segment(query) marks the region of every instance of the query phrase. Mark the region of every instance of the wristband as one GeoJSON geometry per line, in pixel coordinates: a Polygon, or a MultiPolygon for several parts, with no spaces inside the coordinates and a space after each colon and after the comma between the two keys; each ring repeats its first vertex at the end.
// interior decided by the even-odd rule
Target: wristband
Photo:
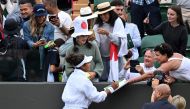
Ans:
{"type": "Polygon", "coordinates": [[[114,89],[111,87],[106,88],[112,93],[114,92],[114,89]]]}

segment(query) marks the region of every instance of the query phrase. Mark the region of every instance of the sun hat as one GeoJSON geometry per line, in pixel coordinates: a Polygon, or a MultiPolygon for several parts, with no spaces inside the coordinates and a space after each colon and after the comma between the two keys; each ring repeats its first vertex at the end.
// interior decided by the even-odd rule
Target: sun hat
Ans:
{"type": "Polygon", "coordinates": [[[7,18],[5,21],[4,29],[4,33],[8,35],[11,35],[16,34],[20,32],[20,27],[17,21],[13,18],[7,18]]]}
{"type": "Polygon", "coordinates": [[[92,61],[93,57],[92,56],[88,56],[84,55],[84,58],[82,62],[75,66],[78,68],[79,68],[83,65],[92,61]]]}
{"type": "Polygon", "coordinates": [[[47,10],[46,10],[44,5],[42,4],[36,4],[34,7],[34,15],[37,16],[47,16],[47,10]]]}
{"type": "Polygon", "coordinates": [[[116,6],[111,6],[109,2],[104,2],[97,5],[97,11],[94,13],[99,14],[103,14],[116,8],[114,7],[116,6]]]}
{"type": "Polygon", "coordinates": [[[90,35],[94,32],[88,30],[88,26],[87,19],[82,17],[76,17],[73,22],[74,28],[74,33],[70,36],[76,38],[77,36],[84,35],[90,35]]]}
{"type": "Polygon", "coordinates": [[[98,15],[94,13],[92,13],[92,11],[90,7],[88,6],[86,7],[82,7],[80,10],[80,17],[85,17],[83,18],[89,19],[96,18],[98,15]]]}

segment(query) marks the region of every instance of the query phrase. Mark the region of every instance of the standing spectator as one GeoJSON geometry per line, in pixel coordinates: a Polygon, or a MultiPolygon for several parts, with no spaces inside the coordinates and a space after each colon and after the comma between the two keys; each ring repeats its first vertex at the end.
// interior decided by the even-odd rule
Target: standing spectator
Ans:
{"type": "MultiPolygon", "coordinates": [[[[92,35],[92,31],[88,31],[88,26],[87,19],[82,17],[76,17],[74,20],[74,29],[75,29],[74,33],[70,36],[73,37],[73,43],[71,47],[67,50],[66,55],[67,56],[74,53],[79,53],[83,54],[87,56],[93,56],[93,61],[92,59],[91,64],[90,71],[88,72],[90,75],[90,79],[95,81],[98,82],[99,77],[101,77],[103,69],[104,68],[103,65],[99,49],[98,48],[97,44],[87,40],[90,35],[92,35]]],[[[72,66],[68,63],[66,63],[65,66],[65,71],[68,77],[73,71],[73,66],[72,66]]]]}
{"type": "Polygon", "coordinates": [[[14,9],[16,10],[13,10],[13,12],[7,15],[7,19],[8,18],[10,17],[15,19],[19,24],[19,25],[21,28],[20,34],[22,34],[19,36],[23,37],[23,28],[22,30],[24,22],[28,21],[33,14],[33,10],[34,0],[19,0],[18,6],[14,9]]]}
{"type": "Polygon", "coordinates": [[[3,14],[3,10],[1,6],[0,7],[0,23],[2,26],[3,27],[4,26],[5,18],[3,14]]]}
{"type": "Polygon", "coordinates": [[[121,19],[113,10],[115,7],[112,6],[111,7],[109,2],[104,2],[102,3],[97,5],[97,10],[98,18],[97,18],[94,26],[94,30],[96,38],[96,40],[98,44],[102,58],[104,66],[104,70],[102,75],[100,79],[100,81],[109,81],[118,80],[119,78],[119,72],[122,68],[123,64],[122,56],[127,54],[128,51],[127,46],[127,38],[125,32],[125,31],[122,20],[121,19]]]}
{"type": "Polygon", "coordinates": [[[19,37],[19,34],[20,30],[18,22],[16,22],[16,20],[12,18],[7,18],[5,21],[4,31],[7,36],[2,40],[1,41],[0,43],[4,43],[4,52],[1,51],[0,55],[1,61],[0,70],[1,68],[1,74],[3,74],[3,80],[6,81],[27,81],[27,75],[26,68],[24,60],[25,54],[25,49],[27,49],[27,44],[23,39],[19,37]],[[6,65],[7,63],[7,67],[6,65]],[[3,66],[5,67],[2,67],[3,66]]]}
{"type": "MultiPolygon", "coordinates": [[[[80,16],[77,17],[81,17],[87,19],[88,23],[88,29],[91,30],[92,28],[91,27],[93,26],[94,22],[93,23],[95,17],[96,19],[97,15],[98,14],[93,13],[90,7],[88,6],[86,7],[82,7],[80,10],[80,16]]],[[[60,48],[60,55],[63,56],[66,54],[67,49],[71,46],[73,42],[73,38],[69,38],[65,43],[66,44],[63,44],[60,48]]],[[[90,41],[96,40],[95,39],[95,38],[94,34],[93,34],[89,36],[88,39],[90,41]]],[[[75,28],[71,29],[69,34],[71,35],[72,33],[73,35],[74,29],[75,28]]]]}
{"type": "Polygon", "coordinates": [[[161,16],[160,9],[159,5],[158,0],[126,0],[126,6],[130,6],[131,10],[130,9],[131,17],[131,22],[137,25],[141,35],[141,38],[145,37],[144,36],[144,28],[143,21],[148,15],[149,17],[151,26],[155,27],[159,25],[161,22],[161,16]]]}
{"type": "Polygon", "coordinates": [[[130,35],[130,36],[132,40],[132,42],[134,46],[133,48],[129,48],[129,52],[128,54],[132,53],[130,54],[132,54],[131,60],[137,60],[139,56],[139,53],[137,48],[141,46],[141,39],[140,34],[138,28],[135,24],[131,23],[129,23],[127,22],[128,18],[128,16],[125,11],[124,9],[124,5],[122,1],[118,0],[113,0],[111,3],[112,6],[115,6],[114,12],[115,12],[124,20],[125,24],[124,23],[126,35],[130,35]]]}
{"type": "Polygon", "coordinates": [[[55,29],[54,34],[55,38],[54,36],[54,40],[59,39],[57,38],[61,38],[65,41],[69,38],[68,33],[69,35],[69,30],[72,25],[72,21],[71,16],[67,13],[63,11],[60,10],[57,5],[57,0],[43,0],[43,2],[47,11],[48,11],[48,21],[52,23],[53,24],[55,29]]]}
{"type": "Polygon", "coordinates": [[[147,103],[143,105],[142,109],[176,109],[173,105],[168,102],[168,99],[171,94],[171,90],[169,86],[170,85],[165,84],[161,84],[157,86],[156,86],[152,94],[154,98],[153,97],[153,102],[151,103],[147,103]]]}
{"type": "MultiPolygon", "coordinates": [[[[158,34],[162,34],[165,42],[171,45],[174,52],[180,53],[181,54],[185,56],[185,53],[187,45],[188,34],[182,19],[181,8],[178,6],[174,6],[176,5],[169,7],[167,13],[168,21],[163,22],[158,26],[154,28],[151,28],[149,24],[148,27],[150,27],[146,30],[147,34],[151,35],[158,34]]],[[[144,22],[147,24],[149,23],[149,20],[147,19],[146,18],[144,22]]]]}
{"type": "Polygon", "coordinates": [[[187,22],[187,26],[189,30],[188,30],[190,34],[190,0],[176,0],[178,6],[179,5],[181,8],[183,20],[186,24],[187,22]]]}
{"type": "MultiPolygon", "coordinates": [[[[88,6],[86,7],[82,7],[80,10],[80,16],[77,17],[81,17],[87,19],[88,23],[88,28],[89,30],[93,28],[92,27],[94,23],[94,18],[98,17],[97,16],[97,14],[93,13],[90,7],[88,6]]],[[[68,49],[72,46],[73,42],[73,37],[70,37],[71,34],[73,34],[74,30],[73,26],[72,28],[70,28],[69,32],[69,36],[70,38],[64,43],[66,44],[61,45],[60,50],[59,48],[60,55],[63,59],[64,58],[68,49]]],[[[94,34],[92,34],[88,36],[88,41],[92,41],[96,39],[95,38],[94,34]]],[[[67,80],[66,72],[64,72],[63,77],[64,78],[66,78],[63,80],[67,80]]],[[[65,60],[63,60],[63,63],[65,63],[65,60]]]]}
{"type": "MultiPolygon", "coordinates": [[[[46,20],[47,12],[44,5],[42,4],[36,4],[34,7],[34,14],[29,21],[25,22],[23,26],[24,38],[27,42],[30,48],[34,50],[39,50],[40,58],[40,69],[43,70],[44,60],[46,55],[45,51],[44,46],[47,42],[54,39],[54,28],[52,24],[47,21],[46,20]]],[[[46,81],[47,77],[47,71],[46,73],[42,73],[41,71],[41,78],[39,78],[43,81],[46,81]]]]}
{"type": "MultiPolygon", "coordinates": [[[[59,48],[63,43],[64,45],[64,43],[63,39],[59,38],[57,39],[53,42],[53,47],[48,49],[48,48],[47,46],[48,51],[47,52],[47,58],[46,56],[47,63],[45,63],[49,65],[45,66],[49,68],[47,68],[48,72],[47,70],[48,73],[47,80],[49,82],[59,82],[63,81],[59,79],[59,75],[61,75],[63,70],[64,70],[62,65],[61,67],[60,65],[60,61],[59,48]]],[[[50,41],[49,43],[51,43],[50,41]]]]}
{"type": "Polygon", "coordinates": [[[73,66],[75,66],[74,72],[71,74],[67,82],[62,95],[62,99],[65,103],[65,105],[63,109],[87,109],[92,102],[96,102],[98,103],[103,101],[106,99],[107,95],[114,91],[118,86],[118,84],[114,82],[112,84],[111,90],[108,90],[110,89],[104,91],[98,92],[95,86],[94,87],[92,83],[90,80],[87,75],[88,75],[87,72],[90,72],[90,62],[91,62],[93,58],[92,56],[88,56],[81,54],[72,54],[66,57],[66,61],[69,63],[73,66]]]}
{"type": "Polygon", "coordinates": [[[3,11],[0,5],[0,37],[3,41],[4,37],[4,30],[3,32],[5,18],[3,14],[3,11]]]}

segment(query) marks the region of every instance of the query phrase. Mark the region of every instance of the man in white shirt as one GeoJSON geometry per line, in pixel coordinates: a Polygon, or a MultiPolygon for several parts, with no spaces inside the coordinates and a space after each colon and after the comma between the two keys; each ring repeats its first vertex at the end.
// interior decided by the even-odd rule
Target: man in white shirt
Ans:
{"type": "Polygon", "coordinates": [[[63,11],[60,10],[57,5],[57,0],[43,0],[43,2],[47,11],[48,11],[49,15],[47,16],[47,20],[48,20],[53,24],[55,28],[54,35],[54,40],[59,39],[57,38],[61,38],[65,41],[67,40],[69,36],[68,37],[70,27],[72,26],[72,21],[71,16],[67,13],[63,11]]]}
{"type": "MultiPolygon", "coordinates": [[[[142,70],[145,72],[152,72],[157,69],[155,68],[154,63],[155,62],[154,55],[154,51],[150,49],[147,49],[144,55],[144,62],[142,63],[140,63],[140,65],[135,67],[137,71],[142,70]]],[[[124,74],[126,79],[129,79],[137,77],[141,75],[140,73],[136,72],[130,72],[130,63],[126,63],[125,67],[124,68],[124,74]]]]}
{"type": "Polygon", "coordinates": [[[128,33],[129,34],[132,40],[134,46],[133,48],[129,48],[129,45],[128,47],[129,51],[128,55],[130,54],[132,55],[131,59],[133,60],[137,60],[139,56],[139,53],[137,48],[141,46],[141,40],[140,33],[136,24],[132,23],[128,23],[127,20],[128,20],[128,16],[125,11],[124,7],[124,3],[122,1],[118,0],[115,0],[110,3],[112,4],[110,5],[115,6],[114,12],[116,12],[122,19],[124,23],[126,35],[126,37],[128,33]]]}

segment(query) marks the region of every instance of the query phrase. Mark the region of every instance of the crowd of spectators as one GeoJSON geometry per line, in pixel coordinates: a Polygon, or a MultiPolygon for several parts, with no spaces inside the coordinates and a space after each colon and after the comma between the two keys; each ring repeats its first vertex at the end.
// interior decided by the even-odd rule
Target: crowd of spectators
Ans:
{"type": "MultiPolygon", "coordinates": [[[[89,79],[95,82],[107,82],[118,81],[122,79],[127,79],[129,84],[153,78],[157,77],[155,71],[160,71],[162,75],[164,83],[170,84],[177,81],[181,81],[190,82],[190,70],[188,69],[190,65],[190,59],[186,57],[186,52],[190,18],[189,20],[190,13],[189,9],[190,5],[189,0],[182,2],[182,0],[177,0],[177,4],[169,7],[167,11],[167,21],[162,22],[161,17],[159,0],[127,0],[123,1],[115,0],[111,2],[104,2],[97,5],[95,12],[92,12],[91,7],[82,7],[80,10],[80,15],[73,19],[72,19],[70,14],[60,9],[57,0],[44,0],[40,1],[26,0],[13,1],[7,0],[1,0],[0,13],[0,57],[1,81],[36,81],[59,82],[74,81],[69,77],[74,73],[80,72],[77,70],[82,70],[87,73],[89,79]],[[143,56],[145,60],[141,63],[138,62],[142,38],[146,37],[145,33],[149,35],[162,34],[165,42],[155,47],[154,50],[147,49],[143,56]],[[88,62],[84,63],[85,59],[78,62],[77,58],[84,57],[92,56],[93,58],[88,62]],[[131,23],[128,19],[128,12],[126,12],[126,7],[130,8],[131,23]],[[161,65],[157,68],[154,65],[155,60],[161,65]],[[33,73],[36,73],[36,79],[32,80],[33,73]],[[5,10],[7,11],[7,15],[4,14],[5,10]],[[68,60],[75,58],[77,60],[68,60]]],[[[144,109],[151,106],[156,106],[165,101],[170,95],[171,91],[168,85],[158,85],[154,90],[154,103],[146,104],[142,108],[144,109]]],[[[99,102],[105,100],[107,92],[102,92],[104,94],[99,102]]],[[[167,101],[167,105],[173,109],[174,107],[167,101]]],[[[173,97],[174,100],[170,103],[176,103],[175,99],[180,97],[173,97]]],[[[91,88],[95,90],[91,83],[89,83],[91,88]]],[[[68,98],[63,95],[64,100],[68,98]]],[[[68,83],[65,87],[70,87],[68,83]]],[[[177,103],[173,105],[177,107],[177,103]]]]}

